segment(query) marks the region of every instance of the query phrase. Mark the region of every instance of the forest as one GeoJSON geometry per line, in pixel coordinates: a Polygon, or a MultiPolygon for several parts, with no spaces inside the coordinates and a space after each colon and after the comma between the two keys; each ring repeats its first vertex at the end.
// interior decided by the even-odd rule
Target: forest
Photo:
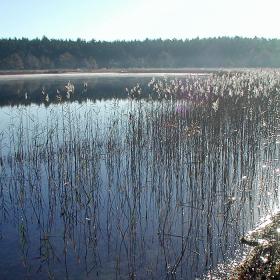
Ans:
{"type": "Polygon", "coordinates": [[[208,38],[202,39],[199,38],[183,40],[174,39],[170,40],[154,39],[147,39],[143,41],[136,40],[132,41],[112,41],[114,42],[92,40],[88,41],[80,39],[74,40],[66,40],[50,39],[44,37],[40,39],[14,38],[0,39],[0,70],[22,70],[51,69],[86,69],[88,70],[109,68],[174,68],[197,67],[280,67],[280,39],[229,37],[208,38]]]}

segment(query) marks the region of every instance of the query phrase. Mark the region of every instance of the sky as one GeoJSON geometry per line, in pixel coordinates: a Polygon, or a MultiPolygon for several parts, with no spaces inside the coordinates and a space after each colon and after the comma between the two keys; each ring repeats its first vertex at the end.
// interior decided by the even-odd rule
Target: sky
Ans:
{"type": "Polygon", "coordinates": [[[46,37],[57,39],[67,39],[104,40],[108,41],[121,40],[139,40],[160,38],[165,39],[190,39],[198,37],[203,38],[223,36],[230,36],[276,38],[280,38],[280,19],[279,12],[280,0],[167,0],[48,0],[0,0],[0,38],[20,38],[24,37],[29,39],[46,37]]]}

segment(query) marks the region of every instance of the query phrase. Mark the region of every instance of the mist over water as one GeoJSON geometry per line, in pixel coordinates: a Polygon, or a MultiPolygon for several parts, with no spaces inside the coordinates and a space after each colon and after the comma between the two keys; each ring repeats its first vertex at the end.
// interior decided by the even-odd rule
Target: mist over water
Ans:
{"type": "Polygon", "coordinates": [[[7,279],[161,279],[193,279],[205,273],[244,249],[239,242],[240,237],[255,226],[261,217],[277,209],[279,204],[278,192],[280,171],[279,158],[280,133],[279,126],[279,75],[275,74],[244,73],[239,75],[193,76],[163,79],[159,78],[150,83],[151,78],[87,78],[65,79],[9,81],[0,84],[0,199],[0,278],[7,279]]]}

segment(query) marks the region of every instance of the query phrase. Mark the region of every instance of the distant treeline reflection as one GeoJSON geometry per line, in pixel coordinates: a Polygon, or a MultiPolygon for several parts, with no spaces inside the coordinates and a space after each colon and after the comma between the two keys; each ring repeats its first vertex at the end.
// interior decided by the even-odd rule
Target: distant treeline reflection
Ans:
{"type": "Polygon", "coordinates": [[[125,83],[122,79],[101,79],[79,80],[70,81],[66,79],[64,80],[45,80],[38,79],[11,81],[4,81],[0,83],[0,106],[5,106],[9,105],[13,106],[17,105],[42,104],[48,105],[48,104],[53,103],[73,101],[83,102],[89,99],[92,100],[96,100],[116,98],[122,99],[127,97],[126,86],[131,86],[135,84],[135,79],[125,79],[125,83]],[[69,85],[75,87],[71,90],[69,85]],[[71,95],[67,93],[71,91],[71,95]]]}

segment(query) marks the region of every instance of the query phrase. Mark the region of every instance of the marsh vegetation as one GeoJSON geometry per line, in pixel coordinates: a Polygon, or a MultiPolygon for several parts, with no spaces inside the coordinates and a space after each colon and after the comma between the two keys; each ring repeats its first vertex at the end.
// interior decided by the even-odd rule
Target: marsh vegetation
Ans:
{"type": "MultiPolygon", "coordinates": [[[[17,93],[19,104],[1,106],[0,161],[0,278],[7,279],[25,278],[34,279],[194,279],[242,252],[243,248],[239,241],[240,237],[255,226],[261,217],[275,210],[279,204],[279,185],[280,173],[279,156],[280,134],[279,120],[280,90],[280,72],[272,71],[251,71],[240,73],[222,73],[204,76],[189,76],[185,78],[163,78],[135,81],[123,79],[121,86],[106,99],[94,97],[94,80],[63,81],[63,86],[49,86],[51,82],[45,81],[30,93],[25,84],[17,93]],[[29,100],[37,91],[37,97],[34,103],[29,100]]],[[[113,90],[114,83],[121,80],[110,81],[113,90]]]]}

